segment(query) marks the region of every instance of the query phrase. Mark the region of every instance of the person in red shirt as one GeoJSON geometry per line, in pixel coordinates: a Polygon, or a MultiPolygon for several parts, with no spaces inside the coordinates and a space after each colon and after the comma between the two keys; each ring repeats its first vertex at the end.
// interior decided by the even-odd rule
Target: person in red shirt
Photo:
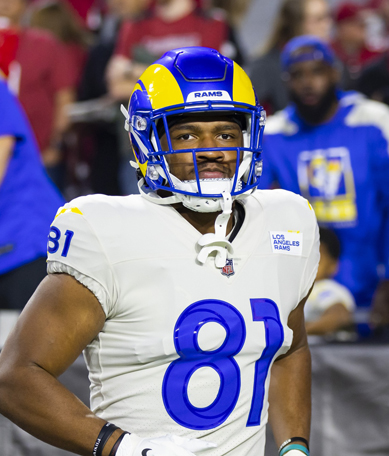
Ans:
{"type": "Polygon", "coordinates": [[[1,0],[0,5],[0,17],[8,19],[8,28],[18,35],[18,43],[14,62],[10,63],[9,85],[18,95],[34,131],[45,165],[49,168],[57,165],[60,160],[60,153],[58,147],[58,143],[68,124],[66,113],[66,106],[75,99],[71,65],[63,46],[48,32],[22,26],[22,21],[28,4],[28,0],[1,0]]]}
{"type": "Polygon", "coordinates": [[[332,46],[339,60],[344,64],[345,68],[343,87],[346,89],[355,89],[357,80],[363,67],[381,54],[380,50],[370,48],[367,44],[366,27],[363,17],[361,7],[353,3],[342,3],[335,12],[336,32],[335,39],[332,46]]]}
{"type": "Polygon", "coordinates": [[[67,3],[62,0],[50,0],[50,3],[45,0],[38,0],[33,3],[29,13],[30,18],[28,26],[50,31],[63,45],[64,52],[67,52],[72,63],[70,68],[73,72],[73,77],[72,86],[78,87],[81,77],[86,59],[88,48],[92,41],[91,36],[82,25],[81,21],[73,10],[67,3]]]}
{"type": "Polygon", "coordinates": [[[121,29],[114,57],[110,61],[107,74],[108,85],[110,94],[116,99],[125,99],[129,97],[136,82],[147,66],[153,62],[168,50],[184,46],[204,46],[216,49],[239,63],[237,46],[231,38],[231,29],[225,21],[207,15],[198,7],[198,3],[194,0],[155,0],[154,8],[147,17],[138,21],[125,23],[121,29]]]}
{"type": "Polygon", "coordinates": [[[85,26],[88,26],[88,22],[90,22],[91,15],[93,15],[94,9],[98,12],[99,11],[99,7],[102,2],[98,2],[95,0],[66,0],[65,2],[71,6],[73,10],[77,13],[78,17],[82,20],[85,26]]]}

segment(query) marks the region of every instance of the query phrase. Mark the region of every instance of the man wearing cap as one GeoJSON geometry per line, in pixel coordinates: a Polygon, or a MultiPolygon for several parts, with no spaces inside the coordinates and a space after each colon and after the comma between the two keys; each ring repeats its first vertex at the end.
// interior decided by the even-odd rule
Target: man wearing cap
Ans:
{"type": "Polygon", "coordinates": [[[264,141],[264,171],[261,181],[263,188],[276,185],[303,195],[312,203],[320,225],[333,228],[341,241],[342,251],[339,268],[335,279],[351,290],[360,309],[366,311],[371,303],[374,292],[379,282],[378,264],[386,263],[386,277],[389,277],[388,258],[389,216],[389,186],[387,177],[389,173],[389,109],[383,104],[366,99],[358,93],[340,91],[338,87],[338,73],[333,52],[329,46],[315,36],[301,36],[291,40],[285,47],[281,58],[291,102],[287,108],[269,118],[264,141]]]}
{"type": "Polygon", "coordinates": [[[383,49],[377,47],[373,48],[367,41],[367,30],[361,6],[351,2],[347,2],[339,5],[335,13],[336,34],[332,46],[338,59],[343,63],[344,67],[342,86],[347,89],[355,89],[358,77],[359,77],[363,68],[381,55],[383,49]]]}

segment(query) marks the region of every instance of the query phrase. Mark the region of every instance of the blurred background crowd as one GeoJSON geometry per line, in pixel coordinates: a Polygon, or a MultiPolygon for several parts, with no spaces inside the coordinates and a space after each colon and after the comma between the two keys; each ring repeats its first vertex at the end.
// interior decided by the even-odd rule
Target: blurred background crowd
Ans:
{"type": "MultiPolygon", "coordinates": [[[[1,86],[0,119],[0,309],[19,309],[27,301],[44,269],[46,237],[33,248],[29,245],[39,224],[31,228],[26,220],[43,220],[48,227],[61,202],[82,195],[96,193],[119,195],[138,193],[136,172],[128,162],[133,159],[119,106],[126,103],[138,78],[146,67],[169,49],[185,46],[206,46],[215,48],[241,65],[251,77],[259,99],[269,115],[269,133],[264,143],[264,170],[270,153],[268,170],[286,162],[290,146],[306,151],[312,133],[316,142],[315,153],[306,168],[309,182],[304,192],[299,174],[303,168],[292,165],[286,170],[264,175],[263,188],[278,186],[301,193],[313,203],[321,226],[322,246],[321,287],[313,294],[306,325],[311,334],[351,338],[356,333],[349,328],[356,325],[360,336],[376,336],[388,341],[389,315],[389,232],[389,179],[388,170],[389,112],[385,105],[389,104],[389,0],[271,0],[0,0],[0,65],[2,84],[8,86],[7,91],[1,86]],[[348,154],[338,153],[310,130],[299,145],[280,123],[279,111],[293,119],[290,109],[299,102],[298,79],[310,76],[294,74],[281,58],[285,45],[293,38],[302,35],[315,36],[333,51],[335,57],[325,62],[341,76],[334,78],[328,72],[329,103],[319,106],[321,114],[331,108],[328,119],[320,115],[313,124],[317,128],[333,120],[334,112],[343,110],[345,95],[331,100],[331,91],[356,91],[376,103],[363,105],[354,126],[374,126],[379,133],[344,133],[353,143],[339,144],[348,154]],[[26,113],[18,112],[13,95],[26,113]],[[356,135],[359,139],[358,152],[354,152],[356,135]],[[40,161],[26,158],[38,154],[40,161]]],[[[304,119],[302,109],[296,113],[304,119]]],[[[335,124],[342,124],[346,115],[335,124]]]]}

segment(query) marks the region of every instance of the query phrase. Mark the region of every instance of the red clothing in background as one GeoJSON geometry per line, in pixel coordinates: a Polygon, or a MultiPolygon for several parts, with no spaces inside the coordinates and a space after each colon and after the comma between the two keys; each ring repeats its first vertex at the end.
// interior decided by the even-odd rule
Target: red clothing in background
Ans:
{"type": "Polygon", "coordinates": [[[151,63],[165,52],[171,49],[187,46],[204,46],[221,50],[222,45],[228,40],[228,27],[225,22],[212,18],[207,17],[196,11],[175,22],[166,22],[152,14],[152,15],[138,21],[124,23],[120,31],[119,38],[115,53],[147,64],[151,63]]]}
{"type": "Polygon", "coordinates": [[[332,47],[339,59],[343,62],[349,67],[358,67],[359,69],[364,66],[375,58],[380,56],[383,52],[371,49],[370,50],[367,46],[363,46],[357,53],[351,55],[346,53],[341,44],[337,41],[332,43],[332,47]]]}
{"type": "Polygon", "coordinates": [[[9,29],[0,29],[0,71],[8,78],[10,65],[15,59],[16,54],[19,44],[19,34],[15,30],[9,29]]]}
{"type": "Polygon", "coordinates": [[[85,24],[89,12],[96,2],[96,4],[101,4],[104,2],[97,2],[94,0],[66,0],[73,8],[78,14],[78,15],[83,21],[85,24]]]}
{"type": "Polygon", "coordinates": [[[69,59],[70,65],[69,72],[72,74],[71,79],[72,83],[70,84],[74,87],[78,87],[81,79],[86,61],[87,55],[87,50],[83,46],[73,43],[69,43],[67,44],[63,44],[64,51],[67,55],[66,59],[69,59]]]}
{"type": "Polygon", "coordinates": [[[20,81],[19,98],[24,108],[36,136],[40,149],[44,150],[50,145],[55,109],[55,95],[59,90],[74,86],[74,70],[68,54],[60,43],[49,33],[41,30],[29,28],[20,31],[19,45],[16,55],[16,60],[20,65],[21,70],[20,81]]]}

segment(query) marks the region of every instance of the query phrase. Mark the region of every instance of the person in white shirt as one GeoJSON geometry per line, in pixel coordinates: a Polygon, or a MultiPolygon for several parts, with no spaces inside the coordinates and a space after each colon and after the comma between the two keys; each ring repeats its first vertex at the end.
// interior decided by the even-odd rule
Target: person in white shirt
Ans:
{"type": "Polygon", "coordinates": [[[306,331],[308,335],[326,335],[351,326],[353,322],[353,313],[355,309],[355,301],[350,291],[343,285],[332,279],[338,268],[338,261],[340,254],[340,243],[335,233],[331,229],[320,227],[320,260],[315,284],[305,306],[306,331]]]}

